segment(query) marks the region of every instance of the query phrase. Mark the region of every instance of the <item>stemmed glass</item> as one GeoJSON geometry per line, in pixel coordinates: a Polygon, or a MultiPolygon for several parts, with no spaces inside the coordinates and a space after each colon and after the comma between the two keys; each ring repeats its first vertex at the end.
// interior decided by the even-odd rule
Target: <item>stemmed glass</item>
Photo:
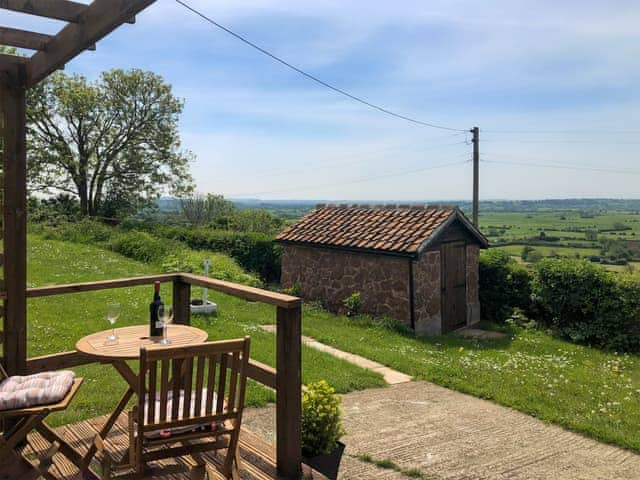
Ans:
{"type": "Polygon", "coordinates": [[[107,336],[107,340],[112,341],[116,341],[118,338],[115,333],[115,324],[120,315],[120,303],[107,303],[106,317],[108,321],[111,325],[112,329],[111,335],[107,336]]]}
{"type": "Polygon", "coordinates": [[[167,345],[171,344],[171,341],[167,337],[167,328],[168,324],[172,322],[173,318],[173,311],[171,307],[167,307],[164,305],[160,305],[158,308],[158,319],[160,320],[162,327],[162,337],[159,342],[160,344],[167,345]]]}

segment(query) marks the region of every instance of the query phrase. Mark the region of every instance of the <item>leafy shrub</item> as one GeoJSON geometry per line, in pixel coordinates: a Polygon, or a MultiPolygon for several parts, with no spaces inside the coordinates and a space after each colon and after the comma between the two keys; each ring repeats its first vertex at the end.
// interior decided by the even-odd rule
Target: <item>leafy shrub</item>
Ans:
{"type": "Polygon", "coordinates": [[[91,244],[105,242],[110,240],[114,234],[114,229],[104,224],[94,220],[86,219],[76,222],[63,222],[55,226],[42,227],[42,234],[45,238],[49,239],[79,243],[86,243],[91,244]]]}
{"type": "Polygon", "coordinates": [[[262,283],[258,278],[243,271],[236,261],[225,254],[221,253],[202,250],[192,250],[181,246],[180,248],[172,252],[162,259],[162,269],[166,272],[189,272],[204,275],[203,261],[207,259],[211,260],[211,267],[209,271],[209,277],[256,287],[263,287],[262,283]]]}
{"type": "Polygon", "coordinates": [[[309,457],[332,452],[336,448],[336,443],[344,433],[341,418],[342,413],[340,408],[341,398],[335,394],[335,390],[325,381],[321,381],[309,384],[302,396],[302,447],[304,456],[309,457]]]}
{"type": "Polygon", "coordinates": [[[259,274],[262,279],[268,282],[279,281],[281,260],[281,248],[273,242],[273,236],[252,232],[238,232],[223,230],[214,230],[206,228],[185,228],[185,227],[142,224],[138,228],[143,228],[155,235],[183,242],[193,249],[217,251],[228,254],[238,262],[244,269],[259,274]]]}
{"type": "Polygon", "coordinates": [[[295,285],[294,283],[291,287],[285,288],[282,291],[282,292],[289,295],[297,297],[300,297],[302,293],[302,285],[301,285],[297,283],[295,285]]]}
{"type": "Polygon", "coordinates": [[[354,316],[359,314],[362,306],[361,293],[359,292],[354,292],[343,300],[343,305],[345,309],[346,316],[354,316]]]}
{"type": "Polygon", "coordinates": [[[68,194],[63,193],[53,197],[41,199],[34,197],[28,198],[28,207],[27,211],[29,221],[38,223],[55,224],[63,222],[76,221],[81,217],[79,201],[74,197],[68,194]]]}
{"type": "Polygon", "coordinates": [[[202,225],[214,222],[219,218],[228,216],[236,209],[233,203],[225,199],[222,195],[209,194],[207,195],[196,195],[186,198],[180,199],[180,214],[189,224],[196,225],[202,225]]]}
{"type": "Polygon", "coordinates": [[[151,263],[160,263],[170,252],[175,246],[163,239],[159,239],[145,232],[132,231],[119,234],[110,242],[110,249],[125,256],[142,262],[151,263]]]}
{"type": "Polygon", "coordinates": [[[573,341],[600,347],[630,351],[640,351],[640,277],[628,274],[615,274],[585,261],[569,259],[545,259],[537,265],[533,288],[535,306],[539,318],[558,334],[573,341]]]}
{"type": "Polygon", "coordinates": [[[90,219],[74,223],[66,222],[56,225],[33,224],[29,226],[33,233],[41,234],[44,238],[85,244],[98,245],[138,261],[158,264],[164,272],[170,273],[179,272],[186,272],[204,274],[203,267],[203,260],[209,257],[212,261],[212,268],[209,277],[261,288],[263,283],[253,275],[247,273],[238,265],[236,261],[223,253],[201,250],[194,250],[190,249],[180,242],[172,239],[160,238],[150,233],[133,230],[124,231],[119,228],[111,227],[90,219]]]}
{"type": "Polygon", "coordinates": [[[500,250],[492,249],[481,253],[479,265],[479,293],[482,315],[487,319],[499,322],[505,321],[515,307],[525,311],[529,310],[531,291],[531,277],[529,272],[524,266],[520,265],[505,252],[500,250]]]}

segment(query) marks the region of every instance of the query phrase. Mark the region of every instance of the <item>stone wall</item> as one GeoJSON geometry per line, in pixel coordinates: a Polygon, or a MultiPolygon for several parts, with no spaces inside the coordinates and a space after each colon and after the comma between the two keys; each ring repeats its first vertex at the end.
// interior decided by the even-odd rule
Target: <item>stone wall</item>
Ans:
{"type": "Polygon", "coordinates": [[[480,321],[479,283],[479,246],[476,244],[467,244],[466,249],[466,279],[467,301],[467,325],[472,325],[480,321]]]}
{"type": "Polygon", "coordinates": [[[384,255],[348,252],[330,249],[292,245],[285,245],[283,250],[281,284],[284,289],[297,284],[302,288],[302,296],[307,300],[319,300],[324,302],[326,307],[332,311],[340,311],[343,307],[342,301],[354,292],[361,292],[362,312],[374,315],[388,315],[408,325],[410,324],[409,284],[408,279],[409,272],[408,259],[384,255]]]}
{"type": "Polygon", "coordinates": [[[415,329],[416,333],[421,334],[436,335],[442,333],[441,304],[441,256],[439,250],[425,251],[413,265],[414,285],[414,297],[415,329]]]}

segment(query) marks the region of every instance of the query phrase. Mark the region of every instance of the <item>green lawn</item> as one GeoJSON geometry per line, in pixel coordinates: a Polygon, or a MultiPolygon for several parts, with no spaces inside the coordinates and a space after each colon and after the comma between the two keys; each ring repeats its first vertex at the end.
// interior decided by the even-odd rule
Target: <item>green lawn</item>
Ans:
{"type": "MultiPolygon", "coordinates": [[[[33,356],[72,350],[77,340],[87,334],[109,328],[103,310],[108,301],[119,301],[122,306],[122,315],[118,322],[119,326],[146,323],[152,291],[150,286],[29,299],[28,334],[29,355],[33,356]]],[[[29,235],[28,286],[35,286],[124,277],[154,273],[154,268],[125,258],[114,253],[85,245],[47,240],[34,235],[29,235]]],[[[220,316],[208,319],[195,317],[192,324],[208,331],[211,339],[235,338],[249,334],[252,338],[252,358],[274,366],[274,336],[257,329],[257,324],[274,322],[275,310],[271,307],[255,302],[249,302],[225,295],[213,295],[219,306],[220,316]]],[[[114,407],[125,388],[125,382],[108,366],[90,365],[77,368],[77,373],[85,378],[85,383],[69,410],[53,418],[53,424],[66,423],[107,413],[114,407]]],[[[325,354],[305,347],[303,351],[303,379],[305,383],[323,378],[328,381],[340,392],[385,385],[381,376],[325,354]]],[[[262,405],[275,398],[272,391],[252,382],[248,390],[247,404],[262,405]]],[[[171,288],[167,284],[161,293],[166,304],[171,301],[171,288]]]]}
{"type": "Polygon", "coordinates": [[[502,404],[589,435],[602,440],[640,451],[640,357],[630,355],[618,355],[576,345],[556,339],[541,331],[513,330],[505,340],[468,340],[452,335],[429,338],[418,338],[373,325],[368,320],[334,316],[308,308],[304,313],[304,333],[320,341],[380,362],[410,375],[502,404]]]}
{"type": "MultiPolygon", "coordinates": [[[[323,342],[377,361],[413,376],[496,402],[618,445],[640,451],[640,357],[631,355],[619,355],[579,346],[556,339],[541,331],[513,329],[505,339],[488,341],[467,340],[452,336],[418,338],[385,328],[368,319],[337,316],[306,306],[303,313],[303,333],[323,342]]],[[[102,309],[108,300],[119,300],[124,307],[120,325],[145,322],[151,287],[134,288],[29,300],[29,344],[31,356],[72,349],[78,337],[107,328],[102,309]]],[[[112,253],[82,245],[43,240],[30,235],[29,280],[32,285],[121,277],[151,273],[151,267],[124,258],[112,253]]],[[[209,319],[195,318],[193,323],[207,330],[213,339],[252,335],[252,357],[273,365],[274,353],[274,336],[257,328],[259,324],[274,323],[275,315],[273,307],[214,293],[220,312],[218,317],[209,319]]],[[[125,384],[109,367],[93,365],[77,369],[87,380],[71,409],[55,419],[58,424],[109,412],[125,384]]],[[[340,392],[383,385],[382,377],[311,349],[303,348],[303,378],[305,382],[325,378],[340,392]]],[[[258,405],[274,398],[272,392],[253,383],[248,391],[249,404],[258,405]]],[[[166,303],[171,289],[164,287],[163,293],[166,303]]]]}

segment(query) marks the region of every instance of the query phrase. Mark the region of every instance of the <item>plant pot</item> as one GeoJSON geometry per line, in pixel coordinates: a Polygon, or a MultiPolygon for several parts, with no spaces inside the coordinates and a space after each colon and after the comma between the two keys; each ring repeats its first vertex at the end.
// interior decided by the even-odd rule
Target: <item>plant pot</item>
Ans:
{"type": "Polygon", "coordinates": [[[345,448],[345,444],[339,441],[336,444],[336,448],[331,452],[327,454],[323,454],[312,457],[304,457],[304,463],[326,476],[330,480],[336,480],[342,456],[345,448]]]}
{"type": "Polygon", "coordinates": [[[217,315],[217,306],[215,303],[208,300],[205,304],[201,299],[192,299],[190,305],[190,310],[192,314],[217,315]]]}

